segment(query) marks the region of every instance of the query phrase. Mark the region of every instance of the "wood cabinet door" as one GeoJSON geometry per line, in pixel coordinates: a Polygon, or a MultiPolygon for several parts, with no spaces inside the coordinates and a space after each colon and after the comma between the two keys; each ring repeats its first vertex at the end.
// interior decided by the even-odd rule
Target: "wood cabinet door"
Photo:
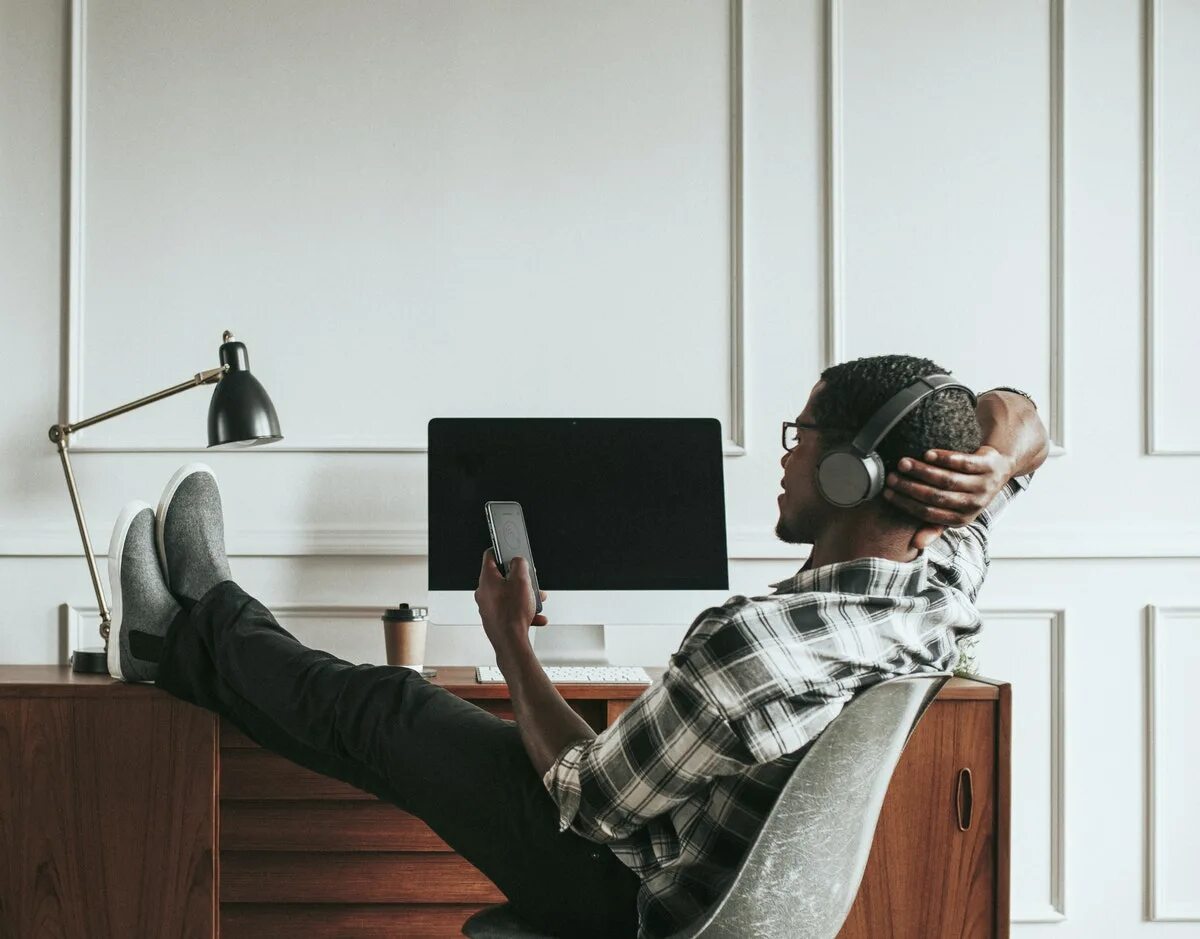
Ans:
{"type": "Polygon", "coordinates": [[[101,697],[0,697],[0,935],[3,939],[123,937],[179,937],[183,939],[211,939],[215,934],[215,718],[205,711],[162,694],[146,695],[122,691],[101,697]]]}
{"type": "Polygon", "coordinates": [[[1001,939],[996,936],[996,702],[982,701],[935,701],[923,718],[900,759],[883,806],[861,888],[838,939],[1001,939]]]}

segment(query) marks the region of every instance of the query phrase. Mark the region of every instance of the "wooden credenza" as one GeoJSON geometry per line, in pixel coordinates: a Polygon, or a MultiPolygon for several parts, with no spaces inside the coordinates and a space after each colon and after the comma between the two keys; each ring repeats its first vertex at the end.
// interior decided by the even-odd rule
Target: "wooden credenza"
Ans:
{"type": "MultiPolygon", "coordinates": [[[[477,909],[505,899],[494,886],[417,818],[345,784],[310,772],[259,747],[214,716],[145,685],[129,685],[50,666],[0,666],[0,939],[55,937],[306,937],[458,936],[462,922],[477,909]]],[[[884,805],[862,888],[839,939],[1008,939],[1010,688],[1004,683],[953,679],[930,707],[901,759],[884,805]]],[[[597,732],[607,726],[644,690],[642,685],[561,685],[558,690],[597,732]]],[[[439,667],[435,682],[503,718],[513,717],[505,686],[477,684],[470,667],[439,667]]]]}

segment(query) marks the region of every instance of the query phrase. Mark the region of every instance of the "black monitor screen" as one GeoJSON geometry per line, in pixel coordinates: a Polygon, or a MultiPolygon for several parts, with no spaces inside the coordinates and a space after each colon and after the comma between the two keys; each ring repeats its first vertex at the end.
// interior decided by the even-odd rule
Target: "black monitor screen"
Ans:
{"type": "Polygon", "coordinates": [[[482,552],[491,544],[483,508],[486,501],[517,501],[522,505],[540,585],[549,590],[728,589],[721,429],[716,418],[644,419],[570,418],[489,419],[438,418],[428,422],[429,586],[431,590],[474,590],[478,581],[482,552]]]}

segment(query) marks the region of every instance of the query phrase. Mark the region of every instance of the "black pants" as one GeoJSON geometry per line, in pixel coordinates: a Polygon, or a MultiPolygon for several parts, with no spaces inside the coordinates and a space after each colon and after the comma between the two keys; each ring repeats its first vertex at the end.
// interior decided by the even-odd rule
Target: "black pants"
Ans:
{"type": "Polygon", "coordinates": [[[531,926],[551,934],[574,937],[635,937],[637,930],[636,895],[641,880],[605,846],[588,841],[571,830],[558,832],[558,811],[526,753],[515,722],[501,719],[433,684],[408,668],[349,664],[328,653],[307,648],[278,624],[273,615],[232,581],[223,581],[178,615],[167,633],[157,685],[178,697],[224,715],[256,742],[314,771],[348,782],[421,818],[437,835],[490,879],[531,926]]]}

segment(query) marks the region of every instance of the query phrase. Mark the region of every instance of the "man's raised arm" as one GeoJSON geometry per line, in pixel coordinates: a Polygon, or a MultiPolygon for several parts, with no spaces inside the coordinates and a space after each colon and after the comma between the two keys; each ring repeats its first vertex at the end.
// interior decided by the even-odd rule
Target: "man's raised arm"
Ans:
{"type": "Polygon", "coordinates": [[[982,431],[982,445],[992,447],[1012,460],[1011,477],[1030,474],[1042,465],[1050,451],[1049,435],[1032,401],[1017,393],[1005,390],[991,390],[980,395],[977,400],[976,415],[982,431]]]}
{"type": "Polygon", "coordinates": [[[900,460],[896,471],[888,474],[882,496],[923,524],[913,537],[912,546],[922,550],[937,540],[947,528],[971,524],[991,505],[1000,511],[1007,500],[996,498],[1009,490],[1009,481],[1015,479],[1020,489],[1029,483],[1026,477],[1042,465],[1050,451],[1049,435],[1032,401],[1020,393],[1002,389],[992,389],[979,394],[975,413],[982,432],[982,443],[973,455],[950,450],[930,450],[919,460],[906,457],[900,460]]]}

